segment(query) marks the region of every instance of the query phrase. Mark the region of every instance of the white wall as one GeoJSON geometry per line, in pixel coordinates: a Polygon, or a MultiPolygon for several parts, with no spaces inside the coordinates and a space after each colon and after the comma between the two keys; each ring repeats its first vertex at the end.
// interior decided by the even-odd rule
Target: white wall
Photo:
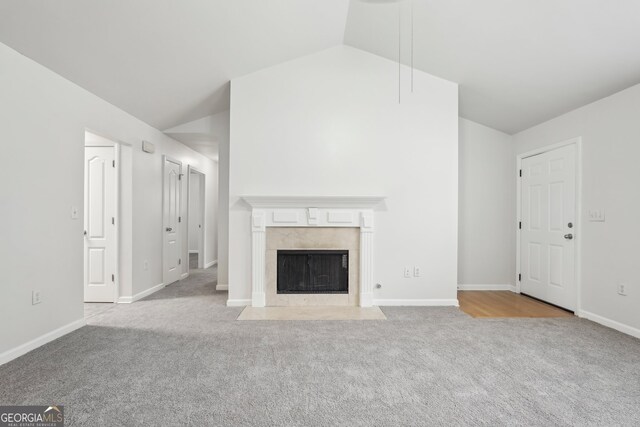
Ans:
{"type": "MultiPolygon", "coordinates": [[[[582,235],[576,237],[582,249],[581,277],[582,281],[582,310],[600,317],[595,319],[606,323],[608,319],[635,329],[636,335],[640,336],[640,281],[638,271],[640,256],[640,223],[639,219],[640,205],[640,168],[637,163],[640,156],[640,85],[638,85],[568,113],[515,135],[516,151],[521,154],[533,149],[576,137],[582,137],[582,211],[579,218],[582,224],[582,235]],[[588,222],[586,213],[591,209],[604,209],[606,216],[606,222],[588,222]],[[620,282],[627,285],[627,296],[619,296],[615,290],[620,282]]],[[[609,326],[617,325],[609,322],[609,326]]]]}
{"type": "Polygon", "coordinates": [[[5,227],[0,245],[0,256],[5,273],[0,291],[0,362],[8,356],[1,354],[66,325],[77,325],[83,317],[83,238],[82,234],[84,133],[86,128],[133,146],[133,292],[138,293],[162,282],[161,260],[162,244],[161,198],[162,154],[167,154],[201,170],[213,178],[218,174],[214,163],[128,114],[5,46],[0,43],[0,138],[3,142],[3,158],[10,159],[0,170],[1,193],[0,216],[5,227]],[[156,144],[156,154],[144,154],[139,148],[142,138],[156,144]],[[31,293],[34,288],[42,292],[42,304],[31,306],[31,293]],[[80,219],[72,220],[70,214],[72,205],[80,209],[80,219]],[[143,260],[149,260],[149,270],[143,268],[143,260]],[[30,178],[16,180],[16,175],[30,178]],[[25,175],[25,166],[31,173],[25,175]]]}
{"type": "Polygon", "coordinates": [[[513,237],[516,211],[515,190],[515,163],[512,136],[465,119],[461,118],[459,124],[459,234],[458,257],[458,283],[469,288],[480,287],[515,285],[515,266],[513,259],[515,244],[513,237]]]}
{"type": "Polygon", "coordinates": [[[378,195],[387,197],[385,209],[376,214],[375,260],[376,266],[375,280],[384,286],[375,293],[375,300],[410,300],[414,303],[430,303],[424,300],[456,300],[457,253],[458,135],[457,84],[415,71],[415,93],[409,93],[409,70],[404,69],[403,103],[398,104],[398,64],[344,45],[270,68],[232,81],[231,96],[229,281],[229,299],[234,300],[249,300],[251,292],[250,210],[240,200],[241,195],[378,195]],[[403,266],[422,266],[422,278],[403,279],[403,266]]]}

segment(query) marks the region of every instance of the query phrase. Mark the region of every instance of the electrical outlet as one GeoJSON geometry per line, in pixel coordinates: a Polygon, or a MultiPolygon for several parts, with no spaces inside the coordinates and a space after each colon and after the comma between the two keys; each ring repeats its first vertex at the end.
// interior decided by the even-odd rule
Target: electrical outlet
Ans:
{"type": "Polygon", "coordinates": [[[590,222],[605,222],[605,211],[602,209],[590,209],[592,210],[588,210],[588,218],[590,222]]]}
{"type": "Polygon", "coordinates": [[[412,276],[412,271],[411,267],[404,267],[404,277],[407,278],[411,278],[412,276]]]}
{"type": "Polygon", "coordinates": [[[41,294],[39,290],[35,290],[33,291],[32,292],[32,305],[40,304],[41,302],[41,294]]]}
{"type": "Polygon", "coordinates": [[[627,295],[626,290],[626,285],[624,284],[618,284],[618,286],[617,293],[622,296],[626,296],[627,295]]]}
{"type": "Polygon", "coordinates": [[[414,266],[414,268],[413,273],[414,277],[420,277],[421,275],[421,268],[418,266],[414,266]]]}

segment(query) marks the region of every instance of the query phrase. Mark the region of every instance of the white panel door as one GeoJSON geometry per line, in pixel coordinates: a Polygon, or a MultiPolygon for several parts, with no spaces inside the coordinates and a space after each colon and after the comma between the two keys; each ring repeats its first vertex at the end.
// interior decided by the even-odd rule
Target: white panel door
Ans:
{"type": "Polygon", "coordinates": [[[114,147],[85,147],[85,223],[84,268],[84,302],[114,302],[116,297],[116,284],[115,280],[116,268],[116,229],[115,225],[116,207],[116,192],[115,151],[114,147]]]}
{"type": "Polygon", "coordinates": [[[180,258],[181,246],[180,208],[181,180],[181,164],[165,157],[164,165],[163,194],[163,244],[164,262],[163,273],[165,286],[180,279],[181,273],[181,262],[180,258]]]}
{"type": "Polygon", "coordinates": [[[575,278],[576,183],[575,146],[569,145],[558,149],[524,159],[522,161],[521,196],[521,245],[520,250],[521,264],[521,292],[572,311],[576,310],[577,292],[575,278]]]}

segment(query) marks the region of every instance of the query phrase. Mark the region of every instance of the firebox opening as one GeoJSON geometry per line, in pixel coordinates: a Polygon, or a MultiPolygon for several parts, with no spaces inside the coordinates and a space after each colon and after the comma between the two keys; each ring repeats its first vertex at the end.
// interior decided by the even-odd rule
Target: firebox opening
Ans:
{"type": "Polygon", "coordinates": [[[282,294],[348,294],[349,268],[349,250],[277,250],[277,293],[282,294]]]}

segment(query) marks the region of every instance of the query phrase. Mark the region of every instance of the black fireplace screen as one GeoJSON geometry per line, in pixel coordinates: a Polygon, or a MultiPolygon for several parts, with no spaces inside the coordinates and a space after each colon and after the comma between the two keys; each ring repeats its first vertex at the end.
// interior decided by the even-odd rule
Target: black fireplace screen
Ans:
{"type": "Polygon", "coordinates": [[[348,250],[277,250],[277,293],[282,294],[348,294],[348,250]]]}

